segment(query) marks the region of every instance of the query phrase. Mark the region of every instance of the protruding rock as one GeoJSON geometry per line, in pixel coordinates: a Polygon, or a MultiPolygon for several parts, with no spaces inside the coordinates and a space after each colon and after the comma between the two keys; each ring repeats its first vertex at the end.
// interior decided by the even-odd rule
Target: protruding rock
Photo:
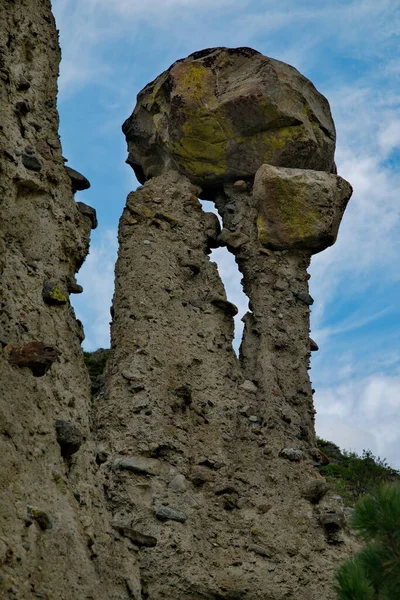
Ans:
{"type": "Polygon", "coordinates": [[[26,116],[30,111],[30,106],[28,102],[24,100],[22,101],[18,101],[15,106],[16,109],[16,113],[21,116],[26,116]]]}
{"type": "Polygon", "coordinates": [[[172,168],[177,169],[195,183],[206,187],[253,176],[263,163],[332,172],[335,142],[335,130],[327,101],[304,76],[291,66],[267,57],[249,48],[212,48],[193,53],[185,59],[178,61],[140,92],[135,110],[122,126],[128,145],[129,154],[127,162],[132,166],[140,182],[164,173],[172,168]]]}
{"type": "Polygon", "coordinates": [[[339,176],[319,171],[280,168],[264,163],[257,172],[254,184],[253,194],[258,213],[257,224],[259,241],[267,247],[276,250],[305,248],[314,254],[335,243],[341,219],[352,192],[351,185],[339,176]]]}
{"type": "Polygon", "coordinates": [[[311,306],[314,302],[314,300],[308,292],[303,292],[293,291],[293,294],[299,301],[308,306],[311,306]]]}
{"type": "Polygon", "coordinates": [[[302,493],[303,497],[310,501],[313,504],[317,504],[325,496],[329,489],[329,487],[325,480],[319,479],[313,479],[308,482],[304,487],[302,493]]]}
{"type": "Polygon", "coordinates": [[[140,456],[132,456],[118,459],[113,463],[113,468],[117,470],[127,470],[140,475],[146,475],[155,476],[160,474],[161,468],[161,464],[159,460],[140,456]]]}
{"type": "Polygon", "coordinates": [[[253,544],[252,544],[247,547],[248,551],[253,552],[258,555],[269,558],[271,558],[272,555],[273,554],[263,547],[259,545],[253,544]]]}
{"type": "Polygon", "coordinates": [[[11,345],[6,346],[5,350],[8,355],[8,359],[10,363],[19,367],[25,367],[30,369],[35,377],[39,377],[44,376],[46,372],[50,369],[52,365],[58,358],[58,352],[55,348],[40,341],[31,341],[20,347],[14,347],[11,345]]]}
{"type": "Polygon", "coordinates": [[[177,474],[171,481],[168,486],[170,490],[176,493],[182,493],[186,491],[187,489],[187,481],[184,475],[180,474],[177,474]]]}
{"type": "Polygon", "coordinates": [[[57,441],[60,446],[61,454],[64,458],[69,458],[78,451],[84,440],[84,437],[77,426],[70,421],[64,420],[56,420],[55,423],[56,435],[57,441]]]}
{"type": "Polygon", "coordinates": [[[77,202],[76,205],[78,209],[84,216],[88,217],[91,221],[91,227],[92,229],[96,229],[98,225],[96,210],[88,205],[82,202],[77,202]]]}
{"type": "Polygon", "coordinates": [[[300,449],[288,447],[283,449],[280,453],[280,456],[292,462],[300,462],[304,456],[302,451],[300,449]]]}
{"type": "Polygon", "coordinates": [[[156,508],[155,513],[156,516],[159,520],[164,521],[171,520],[183,523],[188,519],[186,513],[180,510],[169,507],[170,506],[161,505],[156,508]]]}
{"type": "Polygon", "coordinates": [[[25,77],[22,75],[21,74],[17,82],[16,86],[19,92],[20,91],[24,91],[28,90],[31,86],[31,84],[29,80],[25,77]]]}
{"type": "Polygon", "coordinates": [[[76,281],[68,281],[67,284],[67,291],[71,294],[81,294],[83,291],[83,287],[75,282],[76,281]]]}
{"type": "Polygon", "coordinates": [[[310,349],[313,353],[313,351],[317,351],[319,350],[319,346],[318,345],[314,340],[310,338],[309,340],[310,344],[310,349]]]}
{"type": "Polygon", "coordinates": [[[33,521],[35,521],[43,531],[47,530],[52,529],[53,525],[51,520],[47,513],[41,509],[36,506],[32,505],[27,505],[27,523],[28,525],[33,521]]]}
{"type": "Polygon", "coordinates": [[[68,300],[67,296],[57,287],[47,282],[43,284],[42,295],[44,300],[47,304],[60,305],[67,304],[68,300]]]}
{"type": "Polygon", "coordinates": [[[223,228],[218,238],[219,245],[228,247],[235,249],[239,248],[249,242],[250,238],[246,235],[242,233],[238,232],[232,232],[225,228],[223,228]]]}
{"type": "Polygon", "coordinates": [[[238,387],[244,391],[251,393],[257,393],[257,386],[250,380],[246,380],[238,387]]]}
{"type": "Polygon", "coordinates": [[[218,239],[221,232],[221,227],[218,218],[216,214],[207,211],[204,215],[204,227],[207,240],[207,244],[209,248],[217,248],[219,245],[218,239]]]}
{"type": "Polygon", "coordinates": [[[327,511],[329,510],[323,512],[320,516],[320,522],[324,529],[326,537],[328,543],[333,544],[337,544],[341,542],[340,535],[341,529],[343,528],[345,521],[344,513],[341,511],[327,511]]]}
{"type": "Polygon", "coordinates": [[[113,526],[120,534],[128,538],[136,545],[140,547],[144,547],[151,548],[157,546],[157,538],[143,533],[129,526],[122,524],[114,523],[113,526]]]}
{"type": "Polygon", "coordinates": [[[77,191],[82,191],[90,188],[90,183],[88,179],[83,175],[71,167],[65,166],[65,169],[71,180],[72,193],[74,193],[77,191]]]}
{"type": "Polygon", "coordinates": [[[214,297],[211,301],[211,304],[220,309],[226,313],[230,316],[235,317],[238,312],[238,308],[234,304],[222,297],[216,296],[218,297],[214,297]]]}
{"type": "Polygon", "coordinates": [[[242,192],[247,192],[248,190],[248,185],[246,181],[242,180],[238,180],[233,184],[233,188],[237,191],[242,192]]]}
{"type": "Polygon", "coordinates": [[[24,166],[29,170],[36,171],[40,171],[42,168],[42,164],[38,158],[36,156],[27,154],[22,154],[21,159],[24,166]]]}

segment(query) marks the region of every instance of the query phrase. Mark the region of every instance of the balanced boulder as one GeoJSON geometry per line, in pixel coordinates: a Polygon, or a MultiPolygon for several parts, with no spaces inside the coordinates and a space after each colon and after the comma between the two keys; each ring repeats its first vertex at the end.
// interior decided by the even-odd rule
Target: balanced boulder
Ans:
{"type": "Polygon", "coordinates": [[[171,169],[177,170],[205,189],[219,184],[253,177],[263,163],[286,167],[319,170],[330,172],[334,171],[335,129],[327,100],[316,89],[312,83],[291,66],[263,55],[249,48],[228,48],[220,47],[195,52],[185,59],[177,61],[138,94],[137,104],[131,116],[124,122],[123,129],[127,140],[129,155],[127,161],[132,167],[141,183],[152,177],[160,175],[171,169]]]}

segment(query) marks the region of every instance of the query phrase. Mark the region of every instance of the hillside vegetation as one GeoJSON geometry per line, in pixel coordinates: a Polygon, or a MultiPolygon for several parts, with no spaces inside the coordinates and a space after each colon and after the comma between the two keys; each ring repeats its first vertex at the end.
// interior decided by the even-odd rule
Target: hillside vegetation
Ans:
{"type": "Polygon", "coordinates": [[[333,490],[337,492],[343,499],[346,505],[353,507],[361,496],[372,493],[379,484],[394,481],[400,481],[400,472],[389,465],[386,460],[379,457],[374,456],[371,450],[363,450],[361,456],[354,452],[342,451],[337,445],[332,442],[318,438],[318,446],[321,451],[326,457],[326,463],[318,469],[330,484],[333,490]]]}

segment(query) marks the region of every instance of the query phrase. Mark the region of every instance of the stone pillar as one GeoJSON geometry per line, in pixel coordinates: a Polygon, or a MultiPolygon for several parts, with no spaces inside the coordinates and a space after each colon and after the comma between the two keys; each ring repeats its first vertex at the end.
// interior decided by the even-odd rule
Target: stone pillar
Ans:
{"type": "Polygon", "coordinates": [[[308,370],[310,356],[308,266],[312,254],[333,243],[352,188],[333,173],[335,132],[327,101],[294,69],[247,48],[218,48],[198,52],[176,63],[139,93],[137,106],[123,127],[128,142],[129,160],[143,186],[129,196],[119,227],[120,244],[113,309],[112,350],[104,398],[100,402],[97,426],[109,457],[104,467],[108,477],[106,491],[115,526],[135,539],[139,552],[142,597],[196,599],[277,599],[315,600],[333,598],[330,583],[334,567],[355,547],[345,530],[338,533],[343,519],[342,509],[317,472],[319,453],[315,447],[314,412],[308,370]],[[226,245],[235,255],[250,302],[239,358],[235,357],[231,346],[235,308],[227,300],[214,263],[207,256],[211,247],[226,245]],[[201,211],[196,196],[214,200],[224,223],[220,233],[214,217],[201,211]]]}
{"type": "Polygon", "coordinates": [[[48,0],[0,0],[0,27],[2,43],[0,47],[0,195],[1,211],[0,234],[0,338],[2,349],[0,360],[0,598],[22,599],[35,597],[64,600],[71,598],[121,599],[131,597],[128,586],[134,590],[138,580],[133,553],[128,570],[123,567],[131,555],[125,540],[115,543],[109,523],[90,430],[91,412],[89,381],[80,344],[83,338],[82,324],[77,321],[68,296],[81,290],[74,278],[87,254],[90,230],[95,224],[95,210],[73,199],[73,192],[88,187],[89,182],[77,172],[65,169],[58,133],[58,115],[56,107],[57,81],[60,54],[55,24],[48,0]]]}

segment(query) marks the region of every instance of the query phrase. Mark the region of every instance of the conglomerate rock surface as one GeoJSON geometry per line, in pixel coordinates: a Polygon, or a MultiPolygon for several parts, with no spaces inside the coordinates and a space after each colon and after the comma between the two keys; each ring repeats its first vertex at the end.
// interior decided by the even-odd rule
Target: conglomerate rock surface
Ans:
{"type": "Polygon", "coordinates": [[[107,458],[103,466],[109,507],[119,530],[138,539],[142,596],[146,598],[302,600],[330,599],[333,569],[352,549],[339,499],[329,494],[316,469],[321,458],[315,446],[314,411],[308,368],[310,359],[308,268],[311,255],[333,244],[352,186],[333,173],[334,129],[326,100],[296,70],[246,49],[221,49],[198,52],[173,66],[138,94],[138,105],[123,126],[130,154],[128,160],[145,183],[129,196],[120,224],[111,354],[104,395],[98,402],[97,430],[107,458]],[[224,245],[235,254],[249,301],[239,359],[232,349],[234,307],[227,299],[215,265],[209,258],[210,249],[224,245]],[[223,223],[222,231],[214,213],[203,213],[198,197],[212,196],[223,223]],[[237,128],[253,115],[254,131],[237,138],[237,128]],[[256,109],[274,95],[274,100],[263,115],[256,109]],[[299,105],[311,119],[299,118],[299,105]],[[271,72],[279,84],[270,88],[271,72]],[[236,141],[235,152],[229,155],[232,141],[236,141]]]}
{"type": "Polygon", "coordinates": [[[0,1],[0,197],[1,209],[0,232],[0,338],[2,349],[0,357],[0,598],[16,600],[125,599],[132,597],[128,588],[136,586],[135,560],[124,539],[116,543],[108,518],[101,483],[96,476],[95,448],[90,427],[91,412],[89,378],[84,365],[80,343],[83,337],[82,325],[77,322],[69,301],[70,292],[81,291],[74,278],[87,253],[94,210],[74,201],[71,188],[74,183],[64,166],[58,134],[58,116],[56,108],[57,79],[60,54],[54,20],[47,0],[0,1]]]}

